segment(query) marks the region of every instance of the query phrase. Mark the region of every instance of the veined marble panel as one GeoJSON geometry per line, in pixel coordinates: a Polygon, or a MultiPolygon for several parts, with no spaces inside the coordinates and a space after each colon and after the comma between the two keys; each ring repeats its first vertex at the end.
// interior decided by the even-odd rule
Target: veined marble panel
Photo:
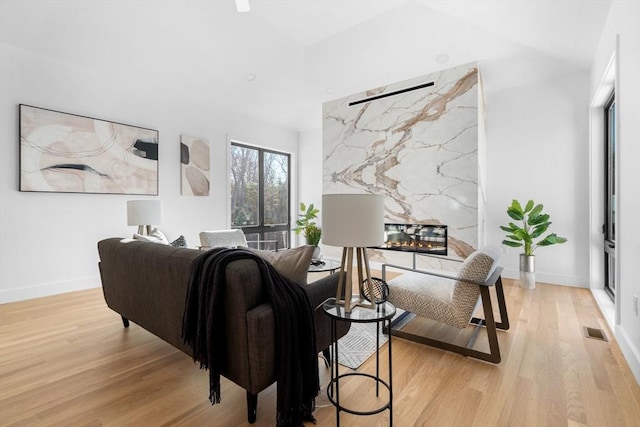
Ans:
{"type": "Polygon", "coordinates": [[[477,64],[461,66],[331,101],[323,104],[323,193],[358,193],[367,192],[386,195],[385,213],[387,222],[445,224],[449,226],[449,254],[464,257],[478,246],[478,204],[479,196],[478,159],[479,97],[477,64]],[[350,106],[351,102],[420,85],[434,81],[434,86],[414,90],[350,106]]]}

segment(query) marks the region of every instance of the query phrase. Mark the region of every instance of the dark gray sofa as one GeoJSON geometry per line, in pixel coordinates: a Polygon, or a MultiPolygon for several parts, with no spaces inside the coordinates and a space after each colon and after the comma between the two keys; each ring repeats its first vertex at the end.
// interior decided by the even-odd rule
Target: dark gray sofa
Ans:
{"type": "MultiPolygon", "coordinates": [[[[120,238],[110,238],[98,242],[99,265],[104,295],[107,305],[121,316],[126,327],[133,322],[191,356],[191,349],[183,344],[181,336],[184,307],[191,262],[203,252],[197,250],[141,241],[124,241],[120,238]]],[[[225,296],[226,341],[227,365],[222,368],[222,375],[246,390],[249,423],[254,423],[256,418],[257,394],[275,382],[276,378],[274,313],[263,289],[256,261],[248,260],[232,261],[226,269],[227,289],[225,296]]],[[[318,307],[322,302],[336,293],[338,273],[304,286],[314,307],[318,307]]],[[[327,356],[330,343],[330,320],[319,308],[315,312],[317,348],[327,356]]],[[[340,324],[337,338],[347,333],[350,324],[340,324]]]]}

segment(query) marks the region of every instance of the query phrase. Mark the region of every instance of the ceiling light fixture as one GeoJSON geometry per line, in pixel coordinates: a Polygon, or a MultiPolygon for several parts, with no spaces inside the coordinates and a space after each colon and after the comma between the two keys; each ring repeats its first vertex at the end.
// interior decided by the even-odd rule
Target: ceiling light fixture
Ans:
{"type": "Polygon", "coordinates": [[[246,80],[249,81],[254,81],[256,77],[256,75],[252,73],[248,73],[245,77],[246,80]]]}
{"type": "Polygon", "coordinates": [[[236,6],[238,12],[248,12],[250,11],[250,7],[249,0],[235,0],[236,6]]]}

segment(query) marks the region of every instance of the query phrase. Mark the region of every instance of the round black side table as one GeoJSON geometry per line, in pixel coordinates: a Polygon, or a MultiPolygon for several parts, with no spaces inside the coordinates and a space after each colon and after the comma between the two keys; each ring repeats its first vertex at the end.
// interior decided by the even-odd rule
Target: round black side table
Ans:
{"type": "Polygon", "coordinates": [[[331,380],[327,388],[327,395],[332,404],[336,407],[336,425],[340,426],[340,411],[358,415],[373,415],[388,409],[389,413],[390,426],[393,426],[393,417],[392,402],[393,398],[392,385],[392,338],[390,333],[388,337],[388,367],[389,377],[387,382],[380,378],[379,370],[380,336],[380,323],[384,329],[385,323],[389,331],[391,320],[397,311],[394,305],[386,301],[376,304],[376,308],[369,308],[357,306],[352,308],[351,312],[346,312],[344,306],[336,303],[335,298],[330,298],[322,304],[323,311],[331,318],[331,337],[333,358],[331,366],[331,380]],[[344,321],[358,323],[376,323],[376,376],[358,372],[339,374],[338,361],[337,321],[344,321]],[[366,377],[374,380],[376,385],[376,396],[378,396],[380,384],[389,390],[389,401],[378,408],[368,411],[359,411],[348,408],[340,404],[340,379],[351,376],[357,376],[366,377]]]}

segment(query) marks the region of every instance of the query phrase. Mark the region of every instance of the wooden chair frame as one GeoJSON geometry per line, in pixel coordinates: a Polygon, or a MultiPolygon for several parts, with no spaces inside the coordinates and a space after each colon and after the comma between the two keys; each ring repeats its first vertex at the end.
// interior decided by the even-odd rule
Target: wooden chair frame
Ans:
{"type": "MultiPolygon", "coordinates": [[[[479,285],[484,315],[484,319],[472,317],[469,323],[476,324],[476,329],[465,347],[431,338],[406,332],[394,327],[411,313],[407,311],[392,321],[390,333],[394,336],[453,352],[466,356],[477,358],[492,363],[500,363],[501,357],[497,335],[497,329],[506,330],[510,329],[501,276],[503,268],[498,266],[485,282],[478,282],[470,280],[466,280],[450,275],[435,272],[416,269],[414,259],[414,268],[390,264],[382,264],[382,279],[386,281],[386,269],[391,268],[424,274],[475,285],[479,285]],[[472,348],[476,338],[482,326],[486,327],[490,351],[486,353],[472,348]],[[495,288],[500,316],[500,322],[495,321],[489,289],[495,288]]],[[[441,257],[435,258],[459,262],[459,260],[441,257]]]]}

